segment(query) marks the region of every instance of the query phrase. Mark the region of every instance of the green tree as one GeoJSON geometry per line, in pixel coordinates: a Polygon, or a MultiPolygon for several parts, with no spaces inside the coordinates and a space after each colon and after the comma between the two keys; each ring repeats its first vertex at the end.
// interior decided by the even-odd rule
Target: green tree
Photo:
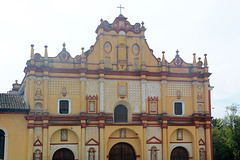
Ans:
{"type": "Polygon", "coordinates": [[[229,129],[228,128],[228,133],[227,133],[229,137],[228,140],[229,147],[233,150],[234,158],[236,160],[240,160],[240,122],[239,109],[239,105],[237,104],[233,104],[230,106],[226,107],[227,111],[227,116],[225,118],[227,125],[229,129]]]}
{"type": "Polygon", "coordinates": [[[213,159],[216,160],[233,160],[234,158],[233,152],[227,143],[228,143],[227,128],[223,119],[213,119],[212,122],[212,126],[213,126],[212,130],[212,134],[213,152],[213,159]]]}
{"type": "Polygon", "coordinates": [[[227,114],[224,118],[214,119],[212,121],[212,130],[213,150],[213,154],[214,160],[240,160],[240,122],[239,109],[239,105],[235,104],[226,107],[226,110],[227,114]]]}

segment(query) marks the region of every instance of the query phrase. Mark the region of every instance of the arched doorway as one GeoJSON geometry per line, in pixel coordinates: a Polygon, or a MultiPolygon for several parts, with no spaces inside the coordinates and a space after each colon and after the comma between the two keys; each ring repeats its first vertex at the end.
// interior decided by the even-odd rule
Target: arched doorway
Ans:
{"type": "Polygon", "coordinates": [[[53,160],[74,160],[74,155],[72,151],[66,148],[63,148],[58,150],[54,153],[53,158],[53,160]]]}
{"type": "Polygon", "coordinates": [[[121,143],[123,142],[119,143],[118,143],[114,145],[111,149],[109,153],[109,160],[136,160],[136,156],[135,152],[133,148],[130,144],[126,143],[121,143]]]}
{"type": "Polygon", "coordinates": [[[4,153],[5,139],[5,134],[3,130],[0,130],[0,159],[4,159],[4,153]]]}
{"type": "Polygon", "coordinates": [[[188,160],[188,153],[186,149],[182,147],[178,147],[174,148],[171,154],[171,160],[188,160]]]}
{"type": "Polygon", "coordinates": [[[122,123],[122,122],[124,123],[128,122],[128,112],[127,108],[123,105],[118,105],[114,110],[114,122],[117,123],[122,123]]]}

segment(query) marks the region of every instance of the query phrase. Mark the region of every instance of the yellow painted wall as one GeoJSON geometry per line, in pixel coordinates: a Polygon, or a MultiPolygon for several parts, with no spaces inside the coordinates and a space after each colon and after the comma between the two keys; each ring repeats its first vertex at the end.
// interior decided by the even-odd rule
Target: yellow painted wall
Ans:
{"type": "Polygon", "coordinates": [[[6,128],[8,132],[8,160],[26,160],[27,158],[28,139],[28,135],[27,122],[24,117],[26,115],[24,114],[0,114],[0,126],[6,128]]]}

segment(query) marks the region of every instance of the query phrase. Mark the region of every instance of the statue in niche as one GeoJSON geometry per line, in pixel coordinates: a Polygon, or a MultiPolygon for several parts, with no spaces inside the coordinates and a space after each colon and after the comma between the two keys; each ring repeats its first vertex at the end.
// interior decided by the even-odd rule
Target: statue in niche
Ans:
{"type": "Polygon", "coordinates": [[[198,98],[198,102],[202,102],[203,97],[202,99],[202,93],[199,92],[198,95],[197,100],[198,98]]]}
{"type": "Polygon", "coordinates": [[[89,101],[89,110],[90,112],[94,112],[95,110],[95,102],[93,101],[89,101]]]}
{"type": "Polygon", "coordinates": [[[200,160],[204,160],[204,150],[202,149],[200,149],[200,160]]]}
{"type": "Polygon", "coordinates": [[[42,111],[42,104],[40,103],[36,103],[35,106],[35,110],[38,111],[42,111]]]}
{"type": "Polygon", "coordinates": [[[34,158],[34,160],[41,160],[41,155],[39,150],[38,149],[35,153],[34,158]]]}
{"type": "Polygon", "coordinates": [[[182,130],[180,129],[178,129],[177,134],[177,139],[183,139],[182,132],[182,130]]]}
{"type": "Polygon", "coordinates": [[[151,150],[151,160],[157,160],[157,152],[155,147],[152,147],[151,150]]]}
{"type": "Polygon", "coordinates": [[[62,129],[61,132],[61,141],[67,141],[68,139],[68,134],[67,129],[62,129]]]}
{"type": "Polygon", "coordinates": [[[120,131],[120,137],[122,138],[126,138],[125,129],[122,128],[120,131]]]}
{"type": "Polygon", "coordinates": [[[42,95],[41,90],[42,89],[38,88],[35,95],[36,99],[41,99],[42,95]]]}
{"type": "Polygon", "coordinates": [[[89,160],[95,160],[95,152],[93,148],[92,147],[89,151],[89,160]]]}
{"type": "Polygon", "coordinates": [[[151,102],[151,112],[155,112],[156,110],[156,103],[155,102],[151,102]]]}

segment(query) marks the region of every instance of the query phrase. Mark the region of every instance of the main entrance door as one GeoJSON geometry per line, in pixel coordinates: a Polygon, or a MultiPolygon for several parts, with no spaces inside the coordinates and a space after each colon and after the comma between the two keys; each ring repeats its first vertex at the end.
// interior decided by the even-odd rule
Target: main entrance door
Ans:
{"type": "Polygon", "coordinates": [[[130,144],[126,143],[118,143],[114,145],[111,149],[109,153],[109,160],[136,160],[136,156],[135,152],[133,148],[130,144]]]}
{"type": "Polygon", "coordinates": [[[72,151],[68,149],[64,148],[58,150],[54,153],[53,158],[53,160],[74,160],[74,155],[72,151]]]}
{"type": "Polygon", "coordinates": [[[185,148],[181,147],[178,147],[174,148],[171,154],[171,160],[188,160],[188,153],[185,148]]]}

